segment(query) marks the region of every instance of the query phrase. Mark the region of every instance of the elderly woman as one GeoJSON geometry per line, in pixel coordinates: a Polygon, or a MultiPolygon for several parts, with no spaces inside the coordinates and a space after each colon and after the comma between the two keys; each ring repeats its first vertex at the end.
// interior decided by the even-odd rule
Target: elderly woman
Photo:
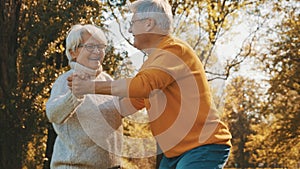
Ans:
{"type": "Polygon", "coordinates": [[[111,81],[112,79],[109,75],[102,71],[102,64],[105,54],[105,49],[107,42],[104,34],[101,29],[93,25],[74,25],[71,29],[66,39],[66,54],[69,60],[70,70],[60,75],[53,85],[50,97],[46,105],[46,113],[49,120],[52,123],[57,134],[51,164],[52,169],[96,169],[117,168],[120,163],[119,152],[121,143],[119,137],[121,121],[121,117],[116,108],[114,102],[115,97],[104,95],[94,95],[92,94],[83,96],[73,95],[67,84],[67,77],[74,73],[84,78],[92,80],[111,81]]]}

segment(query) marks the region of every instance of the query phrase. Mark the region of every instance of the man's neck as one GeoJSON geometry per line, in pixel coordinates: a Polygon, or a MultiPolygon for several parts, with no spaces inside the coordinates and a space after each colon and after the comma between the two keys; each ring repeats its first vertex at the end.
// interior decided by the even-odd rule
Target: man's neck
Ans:
{"type": "Polygon", "coordinates": [[[143,50],[148,54],[151,54],[154,50],[158,48],[158,47],[161,42],[167,35],[159,34],[149,34],[144,38],[148,38],[148,42],[147,49],[143,50]]]}

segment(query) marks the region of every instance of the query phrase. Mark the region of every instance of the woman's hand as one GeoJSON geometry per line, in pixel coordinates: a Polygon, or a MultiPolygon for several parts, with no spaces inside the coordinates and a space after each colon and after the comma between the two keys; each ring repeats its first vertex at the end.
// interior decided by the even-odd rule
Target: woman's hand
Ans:
{"type": "Polygon", "coordinates": [[[81,98],[86,94],[94,94],[95,92],[95,83],[93,79],[92,81],[88,75],[81,74],[75,73],[73,74],[67,78],[69,87],[72,92],[76,97],[81,98]]]}

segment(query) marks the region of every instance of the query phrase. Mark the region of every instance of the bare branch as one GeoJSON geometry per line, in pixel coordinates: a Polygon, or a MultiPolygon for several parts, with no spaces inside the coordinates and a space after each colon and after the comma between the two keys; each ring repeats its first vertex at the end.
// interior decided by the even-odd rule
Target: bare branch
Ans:
{"type": "Polygon", "coordinates": [[[109,3],[108,2],[109,8],[111,11],[112,16],[113,16],[116,21],[117,22],[119,31],[121,35],[124,39],[125,40],[132,46],[134,45],[130,42],[130,40],[126,38],[122,31],[121,24],[118,18],[115,14],[113,10],[114,7],[109,3]]]}
{"type": "Polygon", "coordinates": [[[238,53],[236,54],[234,58],[225,68],[225,72],[223,73],[216,73],[208,71],[205,72],[208,73],[208,74],[216,76],[217,77],[214,77],[207,80],[210,81],[217,79],[220,79],[227,80],[230,74],[230,72],[232,69],[233,68],[245,61],[245,59],[249,56],[250,56],[252,50],[252,46],[255,36],[254,36],[258,31],[261,27],[262,23],[252,32],[246,37],[242,43],[242,46],[238,53]],[[246,52],[244,47],[247,42],[249,42],[249,46],[248,51],[247,50],[246,52]],[[252,40],[249,40],[250,39],[252,40]]]}
{"type": "MultiPolygon", "coordinates": [[[[113,10],[114,7],[109,3],[108,2],[109,8],[111,11],[112,16],[113,16],[116,21],[117,22],[119,31],[123,39],[130,45],[134,47],[134,46],[130,41],[128,38],[126,38],[122,31],[121,24],[118,18],[115,14],[113,10]]],[[[141,50],[138,51],[140,51],[144,54],[143,58],[143,62],[145,61],[145,57],[147,56],[145,52],[141,50]]]]}

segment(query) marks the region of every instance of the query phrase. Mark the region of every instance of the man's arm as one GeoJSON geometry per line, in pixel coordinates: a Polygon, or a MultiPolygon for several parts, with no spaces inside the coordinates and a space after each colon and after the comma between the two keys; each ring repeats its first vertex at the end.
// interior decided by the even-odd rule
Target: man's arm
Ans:
{"type": "Polygon", "coordinates": [[[128,91],[128,83],[129,85],[131,79],[122,79],[114,81],[98,81],[89,79],[86,77],[82,77],[76,74],[74,74],[68,77],[68,85],[70,89],[71,89],[75,96],[82,96],[86,94],[99,94],[112,95],[122,97],[127,97],[129,96],[128,91]]]}
{"type": "MultiPolygon", "coordinates": [[[[112,95],[111,89],[112,83],[114,81],[90,81],[95,84],[90,85],[92,88],[94,85],[94,89],[95,91],[91,93],[99,94],[110,95],[112,95]]],[[[118,96],[117,94],[116,96],[118,96]]]]}

